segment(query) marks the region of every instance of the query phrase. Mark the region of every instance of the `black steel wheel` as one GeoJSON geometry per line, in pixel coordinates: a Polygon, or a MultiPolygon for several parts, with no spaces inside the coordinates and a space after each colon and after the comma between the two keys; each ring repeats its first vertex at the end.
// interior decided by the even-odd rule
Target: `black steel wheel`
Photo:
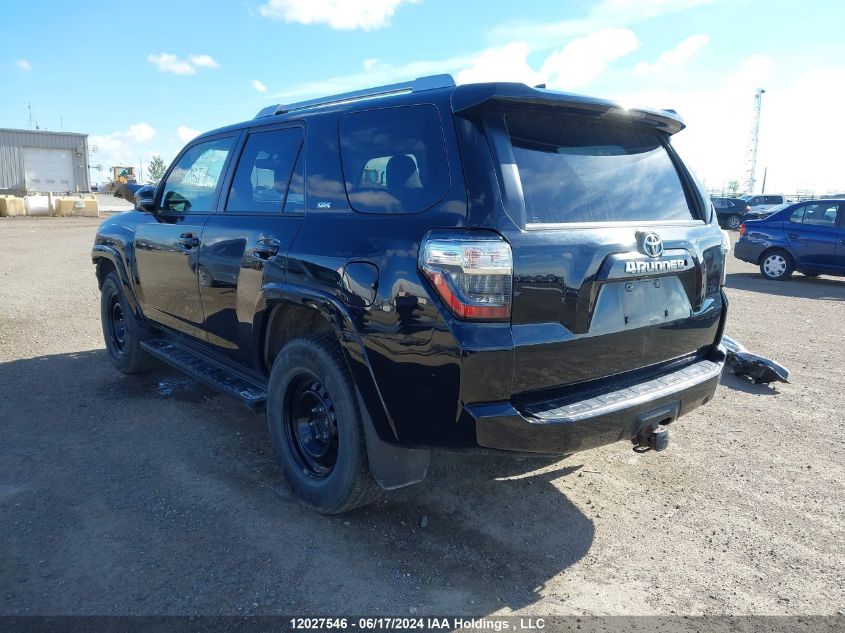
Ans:
{"type": "Polygon", "coordinates": [[[106,275],[101,288],[101,321],[106,348],[113,363],[123,373],[137,373],[150,370],[155,366],[155,360],[139,346],[143,329],[136,319],[126,299],[121,282],[116,272],[112,271],[106,275]]]}
{"type": "Polygon", "coordinates": [[[352,510],[373,502],[380,496],[381,490],[369,471],[363,424],[352,379],[334,333],[295,339],[286,344],[275,359],[268,384],[267,418],[275,456],[294,493],[304,502],[323,513],[336,514],[352,510]]]}
{"type": "Polygon", "coordinates": [[[116,350],[123,352],[126,338],[126,330],[125,317],[119,296],[115,294],[111,297],[110,320],[110,324],[112,343],[116,350]]]}
{"type": "Polygon", "coordinates": [[[309,476],[319,479],[329,476],[335,467],[338,455],[338,445],[337,416],[329,393],[320,381],[310,373],[303,373],[291,382],[285,400],[285,430],[287,439],[293,450],[293,454],[302,471],[309,476]]]}

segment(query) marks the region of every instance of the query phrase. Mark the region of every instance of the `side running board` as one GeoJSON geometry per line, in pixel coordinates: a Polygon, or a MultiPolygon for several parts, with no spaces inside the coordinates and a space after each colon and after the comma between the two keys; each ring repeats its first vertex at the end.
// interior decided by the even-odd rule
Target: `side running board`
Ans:
{"type": "Polygon", "coordinates": [[[267,395],[265,387],[210,358],[200,354],[184,346],[163,338],[153,338],[141,342],[142,348],[160,360],[209,385],[236,398],[253,411],[258,412],[265,408],[267,395]]]}

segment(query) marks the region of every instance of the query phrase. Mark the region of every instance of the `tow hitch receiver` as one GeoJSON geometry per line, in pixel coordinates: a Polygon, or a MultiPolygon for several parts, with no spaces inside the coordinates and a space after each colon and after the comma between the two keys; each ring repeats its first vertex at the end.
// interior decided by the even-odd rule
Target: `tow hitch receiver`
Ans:
{"type": "Polygon", "coordinates": [[[786,368],[773,360],[751,353],[739,342],[726,335],[722,337],[722,343],[727,351],[726,365],[729,366],[734,375],[751,377],[756,384],[766,384],[777,381],[789,384],[790,371],[786,368]]]}
{"type": "Polygon", "coordinates": [[[680,402],[674,402],[643,413],[637,417],[636,423],[639,429],[636,435],[632,441],[636,452],[645,452],[651,450],[658,452],[668,448],[669,440],[669,432],[667,426],[679,416],[680,402]]]}

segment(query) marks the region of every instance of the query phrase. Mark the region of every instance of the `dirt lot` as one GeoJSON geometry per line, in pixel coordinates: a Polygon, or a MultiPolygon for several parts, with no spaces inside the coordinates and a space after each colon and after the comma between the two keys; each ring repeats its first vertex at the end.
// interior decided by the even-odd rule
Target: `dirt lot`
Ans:
{"type": "Polygon", "coordinates": [[[263,419],[168,369],[135,378],[119,375],[106,359],[100,331],[97,288],[89,256],[96,220],[3,218],[0,229],[0,614],[126,614],[353,613],[698,614],[835,614],[845,605],[845,279],[797,277],[785,283],[763,281],[752,266],[729,260],[730,333],[753,350],[780,360],[793,370],[793,383],[772,389],[725,377],[713,403],[676,423],[668,452],[636,454],[624,443],[563,459],[507,459],[437,454],[427,482],[389,495],[381,505],[342,517],[324,518],[296,503],[276,469],[263,419]]]}

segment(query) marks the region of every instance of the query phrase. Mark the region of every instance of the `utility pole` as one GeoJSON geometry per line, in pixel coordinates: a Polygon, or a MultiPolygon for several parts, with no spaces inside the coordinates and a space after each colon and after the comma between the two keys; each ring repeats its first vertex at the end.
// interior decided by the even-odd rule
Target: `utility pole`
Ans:
{"type": "Polygon", "coordinates": [[[748,194],[753,194],[756,181],[756,168],[760,121],[762,97],[766,90],[761,88],[756,91],[755,96],[754,116],[751,133],[747,163],[748,165],[746,173],[745,189],[748,194]]]}
{"type": "Polygon", "coordinates": [[[32,129],[33,120],[32,119],[32,112],[31,101],[27,101],[26,104],[28,112],[28,116],[27,129],[28,130],[32,129]]]}

